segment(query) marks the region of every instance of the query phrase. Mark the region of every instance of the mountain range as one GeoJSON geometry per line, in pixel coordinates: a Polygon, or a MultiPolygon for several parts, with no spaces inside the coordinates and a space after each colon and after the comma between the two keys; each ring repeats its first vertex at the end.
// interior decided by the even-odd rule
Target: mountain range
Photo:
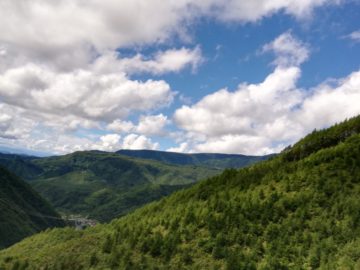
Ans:
{"type": "Polygon", "coordinates": [[[360,117],[356,117],[325,130],[315,131],[277,156],[242,169],[227,169],[222,173],[140,208],[125,216],[118,218],[107,224],[102,224],[80,232],[70,228],[50,230],[30,237],[11,247],[0,252],[0,268],[11,269],[23,267],[31,269],[262,269],[360,269],[360,117]]]}
{"type": "Polygon", "coordinates": [[[239,168],[247,166],[259,161],[265,160],[274,155],[256,156],[250,156],[235,154],[202,153],[189,154],[181,153],[170,152],[150,150],[120,150],[116,152],[122,155],[144,159],[157,160],[166,163],[178,165],[191,165],[222,169],[229,168],[239,168]]]}
{"type": "Polygon", "coordinates": [[[64,215],[77,214],[104,222],[125,214],[142,205],[170,194],[175,191],[189,186],[200,180],[218,174],[226,167],[242,167],[266,159],[271,156],[256,156],[209,154],[183,154],[143,150],[139,151],[131,150],[122,150],[116,153],[111,153],[99,151],[89,151],[77,152],[63,156],[39,157],[9,154],[0,154],[0,163],[7,168],[29,182],[43,197],[50,201],[55,208],[64,215]]]}

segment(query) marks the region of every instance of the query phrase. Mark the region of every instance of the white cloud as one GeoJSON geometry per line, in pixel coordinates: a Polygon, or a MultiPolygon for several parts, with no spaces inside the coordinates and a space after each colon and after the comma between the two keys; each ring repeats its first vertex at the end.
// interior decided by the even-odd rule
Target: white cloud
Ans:
{"type": "Polygon", "coordinates": [[[295,84],[300,75],[300,70],[296,67],[284,68],[276,68],[274,72],[267,77],[261,84],[241,84],[235,92],[230,92],[225,89],[220,90],[212,94],[206,96],[193,106],[183,106],[175,112],[174,118],[176,123],[185,130],[210,136],[221,136],[229,134],[253,134],[254,118],[257,122],[266,123],[269,119],[287,112],[297,105],[301,97],[301,92],[295,89],[295,84]]]}
{"type": "Polygon", "coordinates": [[[345,37],[350,39],[356,42],[360,42],[360,30],[356,30],[358,31],[354,31],[348,35],[345,36],[345,37]]]}
{"type": "MultiPolygon", "coordinates": [[[[203,138],[197,141],[192,138],[186,140],[186,144],[181,144],[179,148],[172,149],[172,151],[197,152],[218,152],[252,154],[266,154],[279,151],[285,146],[294,142],[315,128],[322,128],[360,114],[359,102],[360,98],[360,71],[351,74],[346,78],[338,81],[336,86],[324,84],[309,90],[306,96],[299,95],[299,90],[291,87],[288,91],[278,92],[277,98],[271,98],[269,103],[259,103],[255,98],[248,94],[249,88],[240,88],[232,94],[223,90],[206,97],[198,103],[191,107],[183,107],[176,111],[174,118],[176,123],[184,130],[203,138]],[[211,103],[212,107],[203,101],[212,96],[222,95],[222,99],[218,98],[218,102],[211,103]],[[238,108],[232,106],[233,101],[238,97],[243,96],[238,99],[238,108]],[[290,103],[286,101],[289,96],[299,96],[290,103]],[[223,107],[226,102],[231,105],[223,107]],[[212,110],[217,106],[217,111],[212,110]]],[[[266,92],[266,88],[252,86],[257,93],[266,92]]]]}
{"type": "Polygon", "coordinates": [[[274,40],[274,41],[263,46],[263,52],[267,52],[272,51],[276,55],[276,59],[273,63],[277,66],[297,66],[301,64],[307,60],[309,56],[309,50],[307,45],[298,40],[292,36],[290,32],[285,32],[274,40]]]}
{"type": "Polygon", "coordinates": [[[297,140],[315,128],[322,128],[356,115],[360,113],[360,71],[352,73],[347,77],[338,81],[334,84],[324,83],[306,91],[302,89],[298,89],[296,85],[301,73],[298,65],[307,58],[308,52],[303,50],[302,43],[291,37],[282,35],[272,43],[271,47],[282,60],[276,62],[277,66],[271,74],[266,77],[264,81],[258,84],[240,84],[236,90],[231,92],[226,89],[222,89],[206,96],[192,106],[183,106],[174,113],[174,122],[188,134],[178,148],[172,148],[173,151],[195,152],[218,152],[252,154],[266,154],[280,150],[285,146],[297,140]]]}
{"type": "Polygon", "coordinates": [[[101,120],[106,121],[126,116],[133,111],[145,111],[165,106],[172,101],[173,95],[168,84],[163,81],[157,81],[149,80],[144,82],[131,80],[127,78],[125,74],[98,74],[89,70],[79,70],[69,73],[64,73],[58,74],[51,71],[40,66],[30,64],[20,68],[10,69],[0,76],[0,96],[3,102],[11,105],[41,113],[46,113],[65,116],[69,115],[92,120],[101,120]]]}
{"type": "Polygon", "coordinates": [[[102,137],[101,135],[100,140],[102,144],[102,148],[108,150],[113,151],[119,149],[120,145],[119,143],[121,136],[117,134],[108,134],[103,136],[102,137]]]}
{"type": "MultiPolygon", "coordinates": [[[[47,151],[65,152],[96,147],[110,149],[111,143],[87,138],[73,138],[69,132],[82,128],[100,128],[107,125],[109,129],[117,132],[150,134],[161,134],[167,120],[165,116],[156,118],[143,118],[136,126],[125,119],[129,114],[149,114],[171,103],[175,94],[164,80],[149,80],[141,81],[130,79],[132,74],[146,73],[159,76],[168,72],[178,72],[189,66],[194,71],[203,61],[200,47],[162,50],[150,56],[140,53],[132,57],[123,57],[117,50],[132,47],[140,50],[149,45],[163,44],[175,36],[182,38],[191,36],[191,27],[200,17],[208,17],[216,20],[230,22],[254,22],[278,12],[283,12],[297,18],[304,18],[310,14],[314,8],[335,1],[317,0],[295,1],[283,0],[273,1],[259,0],[253,1],[233,0],[227,1],[213,0],[195,1],[189,0],[169,1],[155,0],[150,2],[145,0],[92,0],[54,1],[38,0],[34,1],[6,0],[0,2],[0,84],[0,100],[4,116],[0,118],[0,137],[15,141],[30,148],[36,146],[47,151]]],[[[126,142],[129,147],[142,146],[152,148],[159,147],[144,135],[133,135],[117,142],[122,146],[126,142]]],[[[242,125],[246,126],[246,120],[242,125]]]]}
{"type": "Polygon", "coordinates": [[[158,75],[171,72],[178,72],[189,66],[192,70],[196,70],[203,61],[200,48],[196,46],[194,49],[184,48],[178,49],[171,49],[164,51],[159,51],[150,58],[139,53],[131,58],[125,58],[120,56],[122,55],[114,52],[105,52],[102,56],[97,58],[93,66],[93,69],[100,73],[104,73],[123,72],[127,74],[142,73],[147,73],[155,75],[158,75]]]}
{"type": "Polygon", "coordinates": [[[12,118],[13,117],[5,113],[0,113],[0,129],[1,131],[5,130],[9,130],[8,129],[11,123],[12,118]]]}
{"type": "Polygon", "coordinates": [[[301,18],[310,16],[313,9],[324,4],[334,3],[337,1],[321,0],[310,0],[296,1],[280,0],[276,1],[258,0],[253,1],[235,0],[231,0],[226,2],[220,1],[215,1],[219,8],[213,11],[221,20],[228,21],[233,21],[252,22],[257,21],[265,17],[281,11],[288,14],[301,18]]]}
{"type": "MultiPolygon", "coordinates": [[[[69,132],[75,131],[80,128],[90,129],[92,128],[101,129],[101,123],[109,124],[116,120],[127,123],[127,133],[132,129],[130,122],[124,120],[128,115],[138,112],[146,112],[156,110],[171,103],[174,95],[167,83],[161,80],[156,81],[152,80],[142,81],[131,80],[123,73],[102,73],[91,66],[86,70],[78,70],[60,73],[41,65],[28,64],[21,67],[10,69],[0,75],[0,98],[2,102],[0,106],[0,137],[10,140],[15,140],[26,148],[40,147],[42,151],[61,153],[68,151],[90,149],[112,150],[111,145],[95,144],[91,141],[83,140],[76,138],[72,140],[69,132]],[[52,136],[58,133],[63,134],[56,139],[52,136]],[[44,132],[34,135],[38,129],[44,132]],[[46,141],[48,147],[43,146],[46,141]],[[52,139],[47,139],[48,135],[52,139]]],[[[161,123],[152,129],[159,128],[161,123]]],[[[9,140],[7,144],[13,144],[9,140]]],[[[118,132],[118,128],[113,128],[118,132]]]]}
{"type": "Polygon", "coordinates": [[[157,143],[153,143],[151,139],[146,137],[147,136],[134,134],[130,134],[124,138],[122,146],[123,149],[146,149],[155,150],[159,148],[159,144],[157,143]]]}
{"type": "Polygon", "coordinates": [[[107,129],[110,130],[121,133],[128,133],[132,132],[135,128],[135,125],[130,121],[123,121],[118,119],[116,120],[115,120],[111,123],[108,126],[107,124],[107,129]]]}
{"type": "Polygon", "coordinates": [[[166,151],[173,152],[181,152],[179,153],[189,152],[189,148],[187,147],[189,147],[188,143],[184,142],[182,143],[177,147],[172,147],[167,149],[166,151]]]}
{"type": "Polygon", "coordinates": [[[156,115],[142,115],[139,117],[139,121],[137,125],[136,125],[129,121],[122,121],[118,119],[107,125],[107,129],[110,130],[122,133],[126,133],[135,132],[140,134],[149,135],[165,135],[164,128],[170,122],[165,115],[161,114],[156,115]]]}
{"type": "Polygon", "coordinates": [[[295,84],[300,75],[300,70],[296,67],[290,67],[285,69],[281,68],[277,68],[261,84],[241,84],[235,92],[230,92],[225,89],[220,90],[205,97],[193,106],[184,106],[176,111],[174,116],[174,120],[177,125],[183,129],[194,134],[199,134],[195,137],[203,137],[203,142],[196,142],[190,146],[188,151],[203,152],[218,152],[252,154],[266,154],[275,149],[270,146],[273,141],[279,141],[290,139],[286,130],[287,125],[277,122],[276,119],[281,119],[294,109],[302,99],[302,95],[300,91],[296,89],[295,84]],[[270,128],[269,123],[274,124],[270,128]]]}
{"type": "Polygon", "coordinates": [[[314,128],[328,126],[337,122],[343,121],[345,119],[360,114],[360,70],[352,73],[350,75],[343,79],[337,81],[335,86],[324,83],[313,89],[311,93],[303,100],[301,109],[296,112],[295,111],[296,121],[300,123],[309,131],[314,128]]]}
{"type": "Polygon", "coordinates": [[[77,137],[67,133],[45,132],[38,127],[37,133],[42,133],[40,138],[36,135],[29,137],[20,137],[16,139],[6,138],[0,135],[0,144],[4,144],[8,146],[8,147],[33,150],[37,152],[51,153],[56,154],[64,154],[79,151],[92,150],[111,151],[116,151],[122,149],[149,149],[154,150],[159,148],[159,144],[153,141],[149,138],[143,135],[130,134],[122,139],[120,135],[116,134],[108,134],[98,137],[77,137]]]}
{"type": "MultiPolygon", "coordinates": [[[[186,0],[170,1],[154,0],[150,2],[146,0],[93,0],[89,1],[75,0],[70,2],[65,0],[53,1],[40,0],[34,1],[12,1],[6,0],[0,2],[0,8],[3,12],[0,21],[0,46],[7,46],[13,54],[18,59],[19,52],[28,59],[36,59],[42,62],[50,63],[62,69],[70,70],[83,67],[99,53],[117,48],[165,42],[175,35],[180,36],[188,36],[187,32],[193,22],[202,17],[211,17],[221,21],[254,22],[278,12],[282,12],[300,18],[308,17],[314,8],[326,4],[336,3],[336,0],[308,0],[298,1],[280,0],[276,1],[260,0],[249,1],[239,0],[222,1],[218,0],[208,0],[200,1],[186,0]]],[[[180,60],[170,56],[174,62],[174,69],[180,60]]],[[[12,61],[16,62],[13,57],[12,61]]]]}
{"type": "Polygon", "coordinates": [[[192,151],[199,152],[207,153],[211,152],[222,153],[237,153],[258,154],[263,155],[273,153],[280,150],[284,148],[284,145],[280,144],[276,148],[268,146],[271,145],[271,141],[264,136],[233,135],[226,135],[218,138],[211,138],[204,143],[200,143],[196,145],[192,151]]]}
{"type": "Polygon", "coordinates": [[[169,121],[166,116],[162,115],[164,114],[158,114],[160,115],[141,116],[139,122],[139,123],[135,130],[137,132],[141,134],[150,135],[161,135],[165,132],[163,130],[165,126],[165,125],[169,123],[169,121]]]}
{"type": "Polygon", "coordinates": [[[127,74],[138,73],[149,73],[157,75],[166,73],[171,72],[178,72],[189,65],[195,71],[203,61],[200,48],[196,47],[192,50],[184,47],[180,49],[172,49],[161,52],[156,53],[153,59],[146,59],[143,54],[138,54],[131,58],[124,58],[118,59],[116,64],[119,70],[124,70],[127,74]]]}
{"type": "Polygon", "coordinates": [[[0,104],[0,138],[5,138],[13,140],[28,138],[31,131],[36,125],[36,122],[23,116],[25,110],[17,108],[4,104],[0,104]]]}

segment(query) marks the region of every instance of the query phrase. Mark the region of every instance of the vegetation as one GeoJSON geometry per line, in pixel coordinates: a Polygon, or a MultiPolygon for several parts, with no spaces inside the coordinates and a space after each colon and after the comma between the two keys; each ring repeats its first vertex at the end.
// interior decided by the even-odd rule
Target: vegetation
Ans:
{"type": "Polygon", "coordinates": [[[0,158],[0,162],[27,179],[32,186],[43,196],[50,201],[57,210],[64,214],[80,214],[101,221],[108,221],[114,218],[125,214],[132,210],[149,202],[170,194],[174,191],[186,187],[202,178],[220,173],[221,170],[203,167],[198,167],[190,165],[182,166],[161,163],[157,161],[145,160],[123,156],[117,154],[97,151],[85,151],[62,156],[57,156],[45,158],[38,158],[4,154],[0,158]]]}
{"type": "Polygon", "coordinates": [[[177,153],[173,152],[169,152],[150,150],[121,150],[116,153],[118,153],[124,156],[134,157],[139,158],[146,159],[155,160],[170,164],[181,165],[192,165],[208,167],[213,168],[219,168],[223,169],[228,168],[241,168],[263,160],[266,160],[273,155],[261,156],[250,156],[234,154],[212,154],[208,153],[192,154],[177,153]]]}
{"type": "Polygon", "coordinates": [[[47,202],[43,199],[26,183],[2,167],[0,167],[0,249],[15,243],[28,236],[50,227],[65,225],[59,216],[47,202]]]}
{"type": "Polygon", "coordinates": [[[221,174],[141,208],[126,216],[114,220],[109,224],[101,225],[82,231],[76,231],[69,228],[50,230],[26,239],[0,253],[0,268],[11,269],[78,269],[281,269],[360,269],[360,135],[357,127],[360,123],[360,116],[328,129],[313,133],[278,156],[271,159],[240,170],[228,169],[221,174]],[[317,144],[325,140],[332,143],[317,144]]]}

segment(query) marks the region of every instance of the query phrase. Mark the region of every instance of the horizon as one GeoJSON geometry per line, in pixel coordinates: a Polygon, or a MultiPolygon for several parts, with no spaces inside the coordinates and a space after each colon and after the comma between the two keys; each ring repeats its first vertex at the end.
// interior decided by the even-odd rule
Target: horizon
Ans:
{"type": "Polygon", "coordinates": [[[88,152],[92,152],[113,153],[117,153],[123,151],[128,151],[132,152],[143,151],[156,152],[176,154],[185,155],[219,155],[236,156],[259,157],[276,155],[280,153],[272,153],[264,155],[246,155],[239,153],[227,154],[229,153],[211,152],[199,152],[193,153],[173,152],[164,150],[144,149],[121,149],[110,151],[94,149],[86,150],[78,150],[73,152],[57,154],[39,152],[33,151],[29,151],[25,149],[8,148],[6,147],[4,148],[0,146],[0,154],[4,154],[24,156],[43,158],[55,156],[61,156],[70,155],[75,153],[88,152]]]}

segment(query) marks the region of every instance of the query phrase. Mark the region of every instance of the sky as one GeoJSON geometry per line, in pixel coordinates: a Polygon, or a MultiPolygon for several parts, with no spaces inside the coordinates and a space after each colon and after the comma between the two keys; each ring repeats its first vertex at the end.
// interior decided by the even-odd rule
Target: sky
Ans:
{"type": "Polygon", "coordinates": [[[260,155],[278,152],[313,130],[323,128],[360,114],[360,0],[354,0],[197,0],[57,0],[0,0],[0,150],[39,155],[63,154],[85,150],[115,151],[121,149],[149,149],[189,153],[208,152],[260,155]]]}

